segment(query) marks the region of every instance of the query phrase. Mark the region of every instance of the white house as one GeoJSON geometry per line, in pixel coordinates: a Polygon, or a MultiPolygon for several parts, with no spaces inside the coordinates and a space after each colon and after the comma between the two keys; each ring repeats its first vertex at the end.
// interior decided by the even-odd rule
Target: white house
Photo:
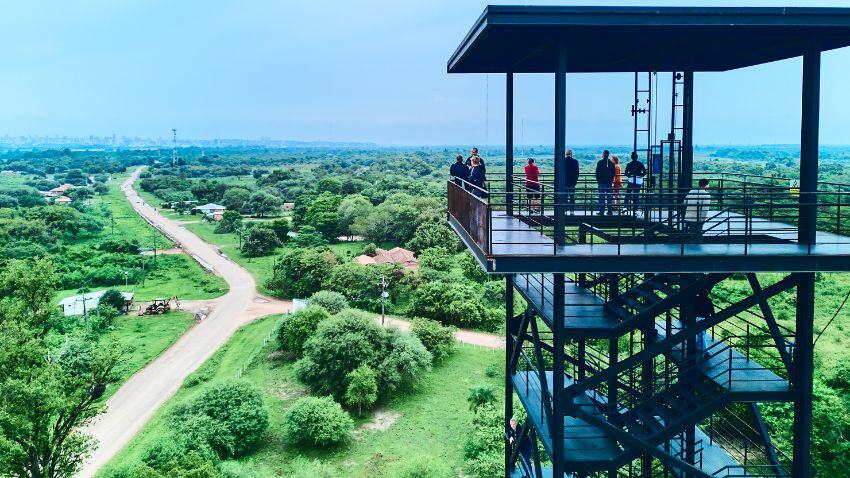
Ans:
{"type": "MultiPolygon", "coordinates": [[[[102,290],[68,297],[60,301],[59,306],[65,316],[84,315],[98,306],[101,298],[107,290],[102,290]]],[[[134,292],[120,292],[125,302],[125,307],[132,304],[134,296],[134,292]]]]}
{"type": "Polygon", "coordinates": [[[221,205],[211,203],[195,207],[192,209],[196,210],[205,215],[211,216],[215,216],[223,214],[227,208],[221,205]]]}

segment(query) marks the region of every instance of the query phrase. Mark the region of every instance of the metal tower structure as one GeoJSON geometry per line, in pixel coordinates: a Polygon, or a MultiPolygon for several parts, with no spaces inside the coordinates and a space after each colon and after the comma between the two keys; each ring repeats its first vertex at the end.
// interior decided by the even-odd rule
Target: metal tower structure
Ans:
{"type": "MultiPolygon", "coordinates": [[[[514,414],[525,417],[514,445],[505,446],[505,477],[692,478],[735,477],[772,478],[810,478],[813,386],[814,272],[850,271],[849,218],[840,211],[844,193],[818,181],[818,145],[820,52],[850,44],[850,9],[739,8],[547,7],[488,6],[448,62],[448,73],[506,73],[506,169],[503,177],[492,174],[485,188],[448,181],[448,223],[488,273],[502,275],[506,283],[506,354],[505,427],[514,414]],[[799,190],[789,190],[784,179],[693,171],[694,72],[725,71],[798,56],[803,58],[803,80],[799,190]],[[655,179],[617,214],[601,215],[593,173],[581,175],[573,187],[564,168],[567,73],[646,72],[669,72],[672,78],[670,135],[658,145],[647,144],[650,162],[666,155],[655,179]],[[513,76],[524,73],[554,73],[554,172],[542,174],[537,189],[518,190],[527,181],[513,172],[513,76]],[[793,409],[790,430],[768,430],[759,408],[763,403],[789,403],[793,409]],[[778,299],[795,301],[794,327],[781,324],[772,307],[778,299]],[[746,285],[746,293],[731,296],[714,292],[720,283],[733,280],[746,285]],[[685,199],[702,180],[706,203],[685,199]],[[792,445],[785,449],[776,448],[771,433],[783,433],[792,445]],[[577,44],[574,39],[591,37],[596,40],[577,44]]],[[[645,130],[639,119],[652,80],[643,88],[636,74],[634,149],[645,130]]]]}
{"type": "Polygon", "coordinates": [[[178,155],[177,153],[176,128],[173,128],[172,131],[173,135],[172,154],[172,166],[177,166],[179,163],[178,155]]]}

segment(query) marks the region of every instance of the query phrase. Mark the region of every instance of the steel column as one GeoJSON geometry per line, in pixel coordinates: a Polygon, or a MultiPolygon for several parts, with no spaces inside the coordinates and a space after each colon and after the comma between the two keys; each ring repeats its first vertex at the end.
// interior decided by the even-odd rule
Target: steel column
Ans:
{"type": "Polygon", "coordinates": [[[565,300],[564,296],[565,286],[565,274],[555,274],[553,278],[554,295],[553,306],[553,371],[552,400],[553,410],[550,431],[552,442],[553,455],[551,459],[553,467],[553,477],[564,477],[564,435],[563,420],[566,403],[564,392],[564,367],[565,363],[564,350],[564,310],[565,300]]]}
{"type": "Polygon", "coordinates": [[[694,75],[693,71],[685,71],[683,85],[683,119],[681,167],[679,179],[679,188],[686,193],[692,188],[693,174],[693,89],[694,75]]]}
{"type": "Polygon", "coordinates": [[[512,216],[514,203],[513,186],[514,160],[514,127],[513,123],[514,115],[514,96],[513,91],[514,77],[513,73],[509,72],[506,75],[506,108],[505,155],[505,167],[506,181],[505,185],[507,214],[512,216]]]}
{"type": "Polygon", "coordinates": [[[794,411],[793,434],[794,439],[792,473],[793,478],[809,478],[813,476],[811,466],[811,448],[813,389],[813,334],[815,275],[811,273],[794,274],[797,280],[796,331],[796,341],[794,351],[794,411]]]}
{"type": "MultiPolygon", "coordinates": [[[[505,356],[506,360],[505,375],[505,432],[510,427],[509,421],[513,414],[513,386],[511,377],[512,367],[511,362],[514,345],[514,340],[513,335],[518,324],[514,324],[514,276],[509,274],[505,276],[506,289],[505,298],[506,320],[506,328],[507,332],[506,337],[505,356]]],[[[505,452],[505,477],[510,478],[511,458],[511,453],[510,448],[506,443],[505,452]]]]}
{"type": "Polygon", "coordinates": [[[555,131],[554,146],[555,192],[553,200],[555,205],[554,210],[554,241],[556,246],[565,244],[565,199],[563,194],[566,189],[566,171],[564,162],[565,150],[566,96],[566,44],[560,43],[558,50],[557,70],[555,74],[555,131]]]}
{"type": "Polygon", "coordinates": [[[820,52],[810,52],[803,56],[803,74],[801,131],[799,215],[798,238],[799,242],[805,244],[814,244],[816,240],[817,196],[818,166],[820,73],[821,56],[820,52]]]}

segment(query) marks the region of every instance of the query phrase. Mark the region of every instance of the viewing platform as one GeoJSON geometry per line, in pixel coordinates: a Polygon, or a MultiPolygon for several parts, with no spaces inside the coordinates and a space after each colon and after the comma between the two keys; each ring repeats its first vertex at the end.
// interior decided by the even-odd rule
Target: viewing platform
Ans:
{"type": "MultiPolygon", "coordinates": [[[[587,177],[570,193],[553,193],[550,181],[540,180],[537,191],[529,191],[519,175],[513,179],[514,191],[480,189],[468,184],[448,183],[449,223],[486,270],[492,273],[547,272],[703,272],[791,272],[842,271],[850,269],[850,186],[821,182],[817,193],[809,193],[802,202],[798,191],[758,177],[695,173],[695,178],[710,179],[708,206],[701,212],[701,234],[696,238],[689,223],[694,211],[688,212],[684,199],[689,191],[663,187],[642,187],[636,207],[626,204],[626,188],[620,190],[612,214],[599,215],[597,187],[587,177]],[[800,242],[799,218],[804,206],[817,212],[813,243],[800,242]]],[[[504,186],[504,179],[489,184],[504,186]]]]}

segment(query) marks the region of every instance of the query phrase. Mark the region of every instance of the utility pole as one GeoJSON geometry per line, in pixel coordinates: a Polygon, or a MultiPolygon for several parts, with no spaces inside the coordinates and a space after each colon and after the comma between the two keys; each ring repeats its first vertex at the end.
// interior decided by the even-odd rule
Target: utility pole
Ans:
{"type": "Polygon", "coordinates": [[[386,290],[386,277],[382,273],[381,280],[381,290],[382,288],[381,297],[381,322],[382,326],[385,326],[385,301],[389,294],[386,290]]]}

